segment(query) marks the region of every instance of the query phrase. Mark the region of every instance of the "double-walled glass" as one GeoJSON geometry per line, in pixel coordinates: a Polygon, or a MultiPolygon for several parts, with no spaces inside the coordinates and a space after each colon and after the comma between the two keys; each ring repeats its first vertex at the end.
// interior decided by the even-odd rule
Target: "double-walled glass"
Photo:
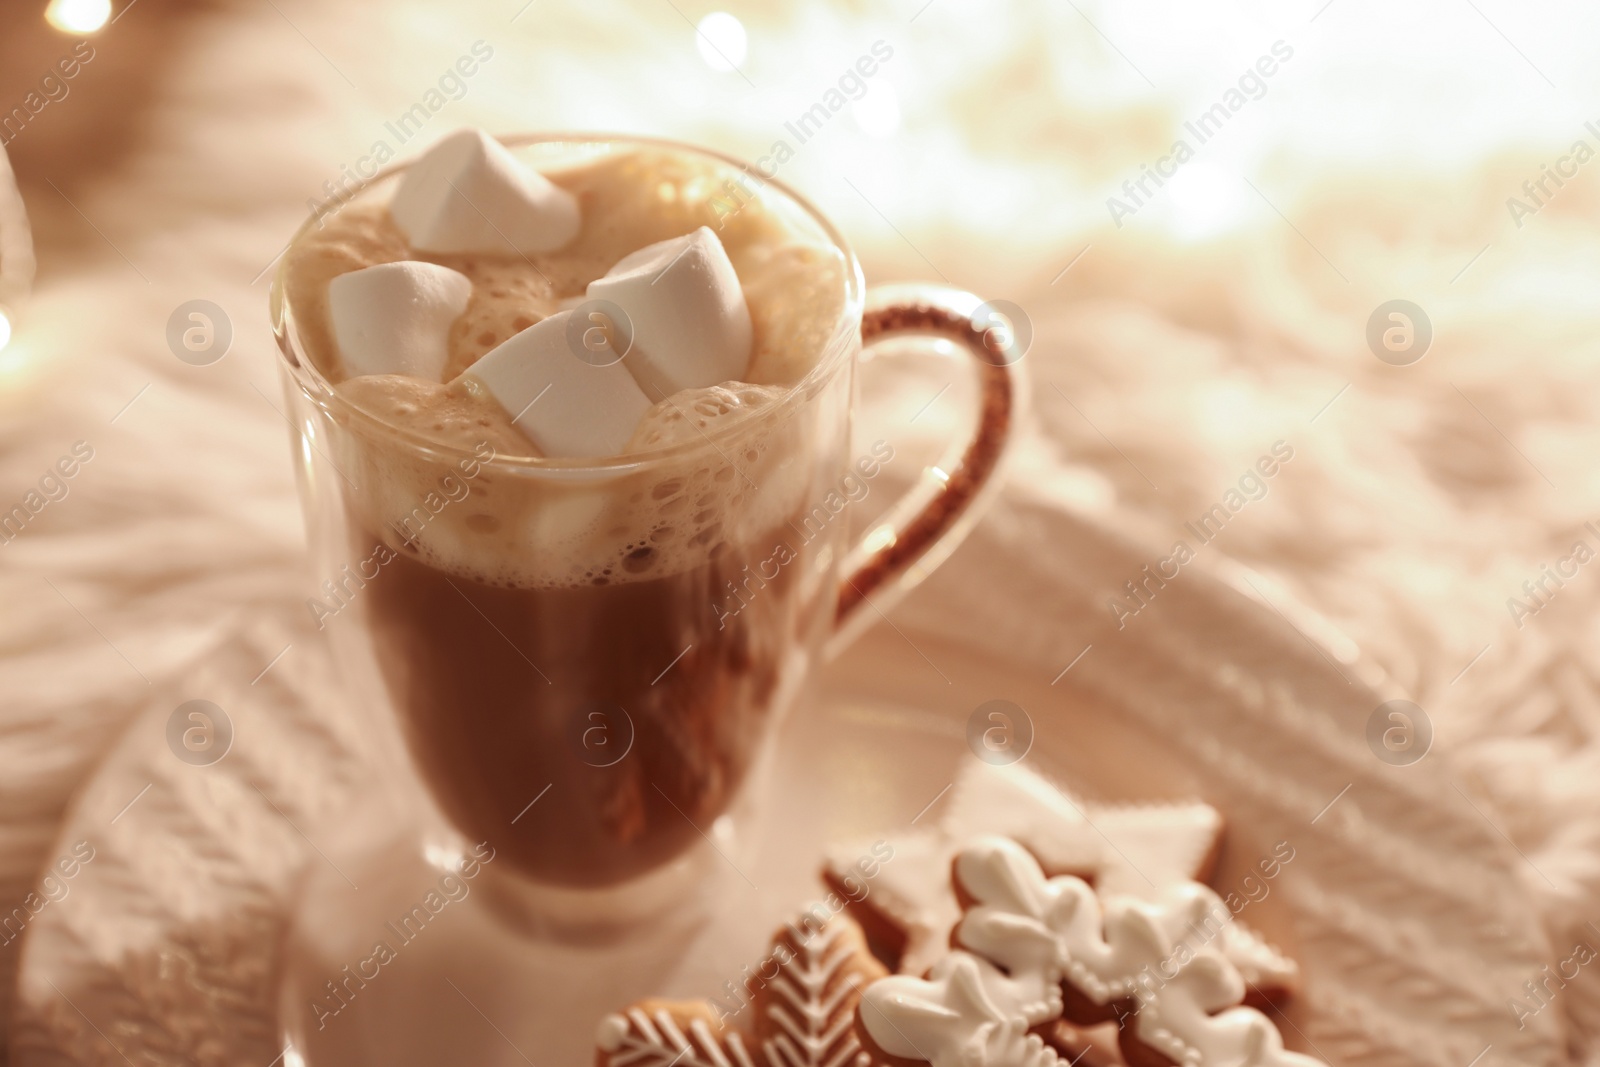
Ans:
{"type": "MultiPolygon", "coordinates": [[[[966,321],[977,298],[933,289],[870,304],[854,256],[830,224],[793,193],[770,181],[762,195],[783,199],[835,245],[845,261],[843,308],[814,367],[786,398],[744,419],[700,411],[708,427],[660,451],[596,461],[511,457],[489,448],[453,449],[352,407],[322,376],[305,352],[280,278],[272,297],[302,493],[320,585],[311,605],[349,665],[374,664],[382,686],[357,678],[357,699],[393,712],[413,764],[445,815],[470,840],[491,842],[500,861],[538,884],[585,889],[623,885],[681,856],[728,809],[829,636],[875,590],[892,591],[907,565],[959,531],[990,474],[1009,430],[1015,371],[1004,357],[980,359],[985,409],[975,440],[931,476],[861,546],[852,549],[846,500],[886,462],[887,443],[850,454],[854,378],[862,351],[864,306],[869,334],[901,330],[943,332],[985,358],[999,351],[983,324],[966,321]]],[[[535,165],[576,154],[627,150],[645,142],[586,138],[525,138],[507,141],[535,165]]],[[[390,173],[360,195],[386,197],[394,180],[390,173]]]]}

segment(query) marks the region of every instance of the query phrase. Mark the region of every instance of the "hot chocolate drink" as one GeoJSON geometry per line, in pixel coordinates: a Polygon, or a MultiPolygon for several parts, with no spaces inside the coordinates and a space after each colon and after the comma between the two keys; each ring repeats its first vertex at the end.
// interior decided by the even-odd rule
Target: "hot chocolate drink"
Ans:
{"type": "MultiPolygon", "coordinates": [[[[740,173],[708,156],[638,147],[544,169],[545,177],[579,204],[577,234],[554,252],[421,252],[396,222],[382,186],[305,231],[288,253],[281,285],[306,353],[343,403],[324,434],[307,437],[337,473],[352,560],[375,561],[363,569],[357,606],[416,766],[446,814],[472,840],[488,840],[507,864],[543,883],[586,888],[622,883],[662,865],[708,834],[746,776],[769,724],[801,680],[820,633],[831,625],[842,534],[814,509],[844,471],[850,345],[840,330],[851,284],[845,257],[796,203],[764,191],[729,201],[727,187],[740,173]],[[541,455],[518,419],[470,373],[478,359],[549,317],[582,303],[588,285],[633,251],[709,226],[738,274],[752,327],[748,371],[738,380],[656,396],[619,454],[580,462],[541,455]],[[328,300],[331,280],[352,271],[405,260],[442,265],[470,279],[470,298],[448,329],[447,363],[439,378],[355,372],[341,353],[328,300]],[[810,374],[828,360],[839,373],[810,374]]],[[[533,404],[563,404],[556,391],[533,404]]]]}

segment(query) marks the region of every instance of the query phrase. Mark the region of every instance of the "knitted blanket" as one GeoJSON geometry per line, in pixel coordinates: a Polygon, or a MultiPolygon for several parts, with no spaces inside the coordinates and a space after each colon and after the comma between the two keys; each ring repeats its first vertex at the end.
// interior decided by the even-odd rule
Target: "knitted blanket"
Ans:
{"type": "MultiPolygon", "coordinates": [[[[39,111],[9,145],[35,224],[42,273],[15,342],[0,354],[0,514],[22,505],[28,518],[0,536],[0,912],[19,902],[47,863],[63,808],[130,715],[156,701],[182,702],[185,678],[262,614],[302,611],[309,579],[265,308],[271,265],[307,207],[385,154],[408,154],[448,129],[616,128],[681,136],[756,158],[784,139],[795,149],[781,176],[814,197],[859,245],[870,280],[939,279],[1024,308],[1032,332],[1033,422],[1006,492],[1111,523],[1148,544],[1149,572],[1231,561],[1248,566],[1268,600],[1308,605],[1332,624],[1318,639],[1382,666],[1390,691],[1423,707],[1453,779],[1528,861],[1520,872],[1558,947],[1571,946],[1600,908],[1600,707],[1595,664],[1600,513],[1594,464],[1600,376],[1592,325],[1597,200],[1575,142],[1600,143],[1565,101],[1591,77],[1553,29],[1513,45],[1471,10],[1444,13],[1459,48],[1397,67],[1376,16],[1345,3],[1286,14],[1233,13],[1204,28],[1176,5],[1164,22],[1094,5],[863,2],[824,9],[792,2],[738,11],[750,34],[741,72],[714,69],[690,27],[704,12],[668,3],[556,5],[489,0],[329,4],[279,0],[269,5],[135,4],[98,38],[70,93],[39,111]],[[174,357],[168,319],[192,299],[216,302],[232,324],[231,350],[201,367],[174,357]],[[856,103],[829,110],[828,93],[880,39],[893,49],[856,103]],[[1422,308],[1430,340],[1382,335],[1405,324],[1373,313],[1398,298],[1422,308]],[[820,101],[831,117],[799,141],[785,125],[820,101]],[[479,39],[495,52],[470,79],[450,71],[479,39]]],[[[907,629],[1033,635],[1006,651],[1064,665],[1078,652],[1023,624],[1039,606],[984,595],[1008,560],[961,554],[892,616],[907,629]]],[[[0,27],[0,88],[21,98],[73,44],[72,40],[0,27]]],[[[879,380],[866,402],[915,413],[945,380],[927,370],[879,380]]],[[[1162,606],[1143,570],[1105,604],[1109,633],[1162,606]]],[[[1579,980],[1560,996],[1580,1056],[1600,1023],[1600,993],[1579,980]]],[[[914,425],[932,442],[960,421],[957,389],[914,425]]],[[[0,943],[0,1007],[19,956],[0,943]]],[[[1037,525],[1027,550],[1049,556],[1050,529],[1037,525]]],[[[270,669],[295,671],[293,646],[270,669]]]]}

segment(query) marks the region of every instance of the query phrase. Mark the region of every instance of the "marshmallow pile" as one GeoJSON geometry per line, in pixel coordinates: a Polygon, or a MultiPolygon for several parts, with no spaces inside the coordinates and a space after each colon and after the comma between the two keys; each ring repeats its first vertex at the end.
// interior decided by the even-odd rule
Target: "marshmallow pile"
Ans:
{"type": "MultiPolygon", "coordinates": [[[[715,232],[703,226],[691,233],[647,246],[625,257],[587,287],[585,300],[524,330],[485,354],[464,373],[505,408],[518,428],[546,456],[583,458],[620,454],[646,410],[672,393],[739,380],[747,371],[753,344],[752,322],[737,274],[715,232]]],[[[474,129],[449,135],[405,171],[388,211],[414,250],[431,253],[523,256],[559,251],[576,239],[582,224],[577,198],[520,162],[498,142],[474,129]]],[[[458,271],[418,260],[378,265],[336,277],[328,289],[333,332],[347,375],[402,374],[440,382],[448,362],[450,329],[472,298],[472,282],[458,271]]]]}

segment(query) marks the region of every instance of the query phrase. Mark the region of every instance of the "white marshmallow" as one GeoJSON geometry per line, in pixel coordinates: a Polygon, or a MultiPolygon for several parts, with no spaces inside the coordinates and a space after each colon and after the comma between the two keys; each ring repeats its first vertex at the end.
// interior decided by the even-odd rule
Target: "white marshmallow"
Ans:
{"type": "Polygon", "coordinates": [[[405,170],[389,208],[390,214],[415,249],[437,253],[528,254],[555,251],[573,240],[581,225],[577,198],[517,161],[505,147],[481,131],[463,128],[443,138],[405,170]]]}
{"type": "Polygon", "coordinates": [[[560,312],[523,331],[481,357],[465,374],[480,381],[514,419],[516,426],[548,457],[595,457],[619,455],[651,403],[619,361],[600,366],[579,357],[568,330],[572,312],[560,312]]]}
{"type": "Polygon", "coordinates": [[[472,282],[456,270],[425,262],[403,261],[378,265],[335,276],[329,284],[329,308],[334,336],[346,375],[400,374],[440,382],[449,358],[449,334],[453,321],[465,311],[472,293],[472,282]]]}
{"type": "Polygon", "coordinates": [[[653,244],[628,255],[586,288],[589,299],[607,299],[623,309],[631,321],[633,341],[624,363],[653,401],[686,389],[713,386],[741,378],[748,369],[753,339],[752,323],[737,274],[716,234],[705,226],[690,234],[653,244]]]}

